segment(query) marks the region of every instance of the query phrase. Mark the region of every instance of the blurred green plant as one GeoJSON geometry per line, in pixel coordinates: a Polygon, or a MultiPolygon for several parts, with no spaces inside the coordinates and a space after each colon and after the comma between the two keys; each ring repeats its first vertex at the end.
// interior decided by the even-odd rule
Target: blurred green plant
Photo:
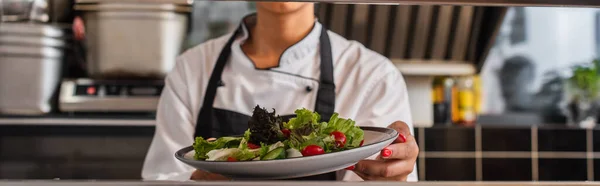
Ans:
{"type": "Polygon", "coordinates": [[[598,97],[598,93],[600,80],[600,60],[594,60],[591,64],[578,66],[573,69],[573,76],[569,80],[572,89],[577,89],[574,91],[579,92],[578,97],[581,96],[587,98],[595,99],[598,97]]]}

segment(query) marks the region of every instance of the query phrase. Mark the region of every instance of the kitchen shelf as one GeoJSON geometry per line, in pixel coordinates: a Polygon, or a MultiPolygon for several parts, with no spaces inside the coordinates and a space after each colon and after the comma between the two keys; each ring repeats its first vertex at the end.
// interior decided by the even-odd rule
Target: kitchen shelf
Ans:
{"type": "Polygon", "coordinates": [[[155,126],[155,119],[153,114],[81,114],[61,113],[59,114],[51,114],[40,116],[18,116],[4,115],[0,116],[0,126],[5,125],[34,125],[73,126],[144,126],[155,126]]]}
{"type": "Polygon", "coordinates": [[[392,59],[392,61],[402,74],[406,76],[453,76],[472,75],[476,73],[476,69],[475,65],[465,62],[438,61],[432,60],[424,60],[420,61],[416,60],[412,60],[392,59]]]}
{"type": "Polygon", "coordinates": [[[155,120],[129,119],[77,119],[55,118],[0,118],[0,126],[3,125],[51,125],[60,126],[64,125],[73,126],[155,126],[155,120]]]}

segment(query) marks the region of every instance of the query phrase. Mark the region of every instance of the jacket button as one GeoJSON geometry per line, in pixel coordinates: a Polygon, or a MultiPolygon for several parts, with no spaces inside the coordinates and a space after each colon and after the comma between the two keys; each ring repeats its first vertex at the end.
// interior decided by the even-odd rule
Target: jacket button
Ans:
{"type": "Polygon", "coordinates": [[[306,90],[308,92],[310,92],[314,89],[312,87],[308,86],[307,85],[306,90]]]}

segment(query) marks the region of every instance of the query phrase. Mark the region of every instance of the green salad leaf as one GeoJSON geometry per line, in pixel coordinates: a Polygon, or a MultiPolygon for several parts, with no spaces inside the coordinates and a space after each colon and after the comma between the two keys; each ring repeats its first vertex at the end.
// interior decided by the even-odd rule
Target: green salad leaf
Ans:
{"type": "MultiPolygon", "coordinates": [[[[248,148],[247,143],[243,144],[238,147],[239,151],[237,151],[230,156],[232,157],[239,161],[246,161],[251,160],[255,158],[259,155],[259,151],[257,150],[252,150],[248,148]]],[[[245,142],[245,139],[241,141],[245,142]]]]}
{"type": "Polygon", "coordinates": [[[327,124],[325,125],[321,131],[322,135],[328,135],[335,131],[339,131],[345,134],[346,138],[346,148],[352,148],[360,146],[360,142],[364,139],[364,134],[363,130],[359,127],[355,125],[356,122],[350,119],[346,119],[340,118],[338,113],[334,113],[327,124]]]}
{"type": "Polygon", "coordinates": [[[364,139],[364,131],[359,127],[354,126],[351,130],[346,133],[345,134],[347,138],[347,147],[352,148],[359,147],[361,143],[364,139]]]}
{"type": "Polygon", "coordinates": [[[284,123],[284,128],[286,128],[292,130],[301,128],[306,126],[307,125],[312,125],[317,124],[319,123],[321,118],[319,114],[317,113],[304,108],[300,109],[295,110],[296,117],[291,119],[286,123],[284,123]]]}
{"type": "Polygon", "coordinates": [[[262,159],[269,151],[269,145],[267,145],[263,143],[261,143],[261,146],[259,152],[259,157],[262,159]]]}
{"type": "Polygon", "coordinates": [[[209,158],[206,154],[210,151],[215,149],[228,148],[234,148],[238,147],[242,140],[242,138],[236,137],[221,137],[214,141],[210,141],[210,142],[201,137],[196,137],[193,146],[195,151],[195,155],[194,158],[196,159],[203,160],[209,158]]]}

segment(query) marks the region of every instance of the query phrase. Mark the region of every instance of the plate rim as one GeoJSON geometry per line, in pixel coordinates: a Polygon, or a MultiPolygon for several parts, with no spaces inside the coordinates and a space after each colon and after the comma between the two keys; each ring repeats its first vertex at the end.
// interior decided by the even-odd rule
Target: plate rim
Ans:
{"type": "Polygon", "coordinates": [[[395,140],[400,134],[395,130],[390,128],[379,127],[365,126],[359,126],[364,131],[372,131],[385,133],[391,136],[387,138],[378,142],[355,148],[347,150],[329,153],[324,154],[315,156],[306,156],[294,158],[279,159],[271,160],[247,161],[238,161],[234,162],[222,161],[208,161],[192,159],[186,159],[184,155],[193,150],[193,145],[188,146],[181,149],[175,152],[175,156],[179,161],[186,162],[198,162],[214,164],[258,164],[270,162],[285,161],[296,161],[303,160],[319,159],[324,156],[328,156],[335,155],[341,153],[345,153],[354,152],[366,147],[377,145],[382,143],[386,143],[391,140],[395,140]]]}

